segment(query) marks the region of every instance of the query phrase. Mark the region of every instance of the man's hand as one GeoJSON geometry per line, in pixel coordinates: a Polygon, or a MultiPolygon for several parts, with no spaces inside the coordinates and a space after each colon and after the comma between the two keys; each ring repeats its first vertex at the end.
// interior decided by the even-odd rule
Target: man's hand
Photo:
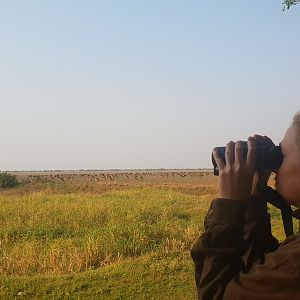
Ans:
{"type": "Polygon", "coordinates": [[[248,137],[248,150],[246,160],[244,159],[243,154],[243,143],[239,141],[235,143],[230,141],[226,146],[225,154],[225,158],[226,162],[221,159],[217,149],[213,149],[213,154],[219,170],[219,189],[220,197],[226,199],[232,199],[242,201],[246,201],[249,199],[252,187],[255,165],[255,145],[253,137],[248,137]]]}

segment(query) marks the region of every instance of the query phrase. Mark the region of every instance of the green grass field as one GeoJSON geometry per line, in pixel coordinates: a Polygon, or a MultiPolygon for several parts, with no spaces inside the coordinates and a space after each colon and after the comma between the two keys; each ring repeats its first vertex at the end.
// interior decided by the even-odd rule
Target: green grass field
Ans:
{"type": "MultiPolygon", "coordinates": [[[[203,178],[189,185],[188,181],[164,184],[123,184],[116,182],[110,185],[90,182],[86,184],[66,182],[43,182],[25,183],[16,188],[0,192],[0,299],[195,299],[196,295],[192,262],[189,253],[192,246],[202,231],[203,220],[211,200],[217,195],[215,183],[207,183],[203,178]]],[[[274,235],[282,241],[284,237],[278,213],[272,208],[274,235]]]]}

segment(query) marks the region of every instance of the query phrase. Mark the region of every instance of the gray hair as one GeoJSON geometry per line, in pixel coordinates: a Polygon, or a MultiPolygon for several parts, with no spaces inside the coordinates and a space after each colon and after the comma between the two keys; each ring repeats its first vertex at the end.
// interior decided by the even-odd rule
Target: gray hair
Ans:
{"type": "Polygon", "coordinates": [[[297,129],[296,139],[296,143],[297,142],[299,146],[300,144],[300,109],[294,116],[293,118],[292,125],[293,126],[297,129]]]}

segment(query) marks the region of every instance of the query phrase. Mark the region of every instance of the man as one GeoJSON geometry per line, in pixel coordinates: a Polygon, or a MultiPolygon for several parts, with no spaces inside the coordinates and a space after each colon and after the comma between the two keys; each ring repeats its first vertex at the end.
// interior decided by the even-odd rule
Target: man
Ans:
{"type": "MultiPolygon", "coordinates": [[[[255,143],[268,144],[273,142],[268,138],[256,135],[248,139],[248,151],[246,161],[243,157],[242,142],[229,142],[226,146],[225,157],[226,163],[221,159],[219,154],[215,148],[213,154],[219,169],[219,188],[220,198],[213,200],[205,220],[205,231],[194,246],[191,253],[195,266],[195,274],[198,298],[210,300],[217,299],[240,299],[244,300],[269,299],[300,299],[300,234],[289,236],[281,245],[271,234],[270,218],[267,209],[267,194],[265,189],[270,173],[258,174],[254,171],[255,159],[255,143]]],[[[294,116],[292,125],[288,129],[280,145],[283,155],[283,161],[276,173],[276,189],[284,198],[287,203],[300,208],[300,112],[294,116]]]]}

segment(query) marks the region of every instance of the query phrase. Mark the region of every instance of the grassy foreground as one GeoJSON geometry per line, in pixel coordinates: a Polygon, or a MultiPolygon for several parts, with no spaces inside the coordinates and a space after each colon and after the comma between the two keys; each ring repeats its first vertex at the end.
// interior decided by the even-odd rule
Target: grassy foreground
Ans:
{"type": "Polygon", "coordinates": [[[126,259],[116,264],[104,267],[94,271],[87,271],[72,275],[44,276],[13,278],[1,278],[1,297],[4,299],[167,299],[195,299],[196,295],[195,291],[192,265],[188,253],[174,253],[171,255],[147,255],[134,259],[126,259]]]}
{"type": "Polygon", "coordinates": [[[135,187],[118,191],[114,190],[100,194],[79,193],[57,194],[44,191],[21,195],[0,195],[0,221],[2,225],[0,231],[0,275],[1,285],[0,296],[5,299],[21,298],[34,299],[89,298],[108,299],[136,299],[137,294],[142,299],[194,299],[195,291],[192,264],[189,254],[190,248],[197,238],[202,227],[204,214],[208,207],[210,199],[207,195],[200,196],[189,195],[174,191],[147,187],[135,187]]]}
{"type": "MultiPolygon", "coordinates": [[[[193,267],[189,252],[202,230],[203,220],[211,200],[216,196],[215,189],[200,185],[194,187],[181,185],[175,188],[164,188],[152,186],[127,186],[121,189],[104,189],[102,193],[97,189],[64,193],[59,189],[42,189],[23,193],[21,188],[0,195],[0,299],[195,299],[196,295],[194,280],[193,267]]],[[[279,214],[271,208],[274,235],[282,241],[284,237],[279,214]]]]}

